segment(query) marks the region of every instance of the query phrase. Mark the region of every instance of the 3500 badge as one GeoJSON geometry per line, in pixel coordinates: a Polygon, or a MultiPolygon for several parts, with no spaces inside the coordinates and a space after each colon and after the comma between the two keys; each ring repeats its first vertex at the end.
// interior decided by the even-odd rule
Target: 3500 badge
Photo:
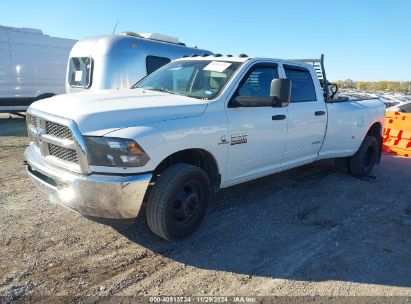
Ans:
{"type": "Polygon", "coordinates": [[[244,133],[231,134],[231,139],[230,144],[233,145],[247,143],[247,133],[243,132],[244,133]]]}

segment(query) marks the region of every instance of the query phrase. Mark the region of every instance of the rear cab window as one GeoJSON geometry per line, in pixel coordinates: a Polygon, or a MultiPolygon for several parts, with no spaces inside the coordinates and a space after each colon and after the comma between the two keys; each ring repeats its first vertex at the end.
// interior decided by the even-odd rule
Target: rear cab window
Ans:
{"type": "Polygon", "coordinates": [[[69,63],[69,76],[68,80],[71,87],[85,88],[89,88],[91,86],[92,74],[92,59],[89,57],[71,57],[69,63]]]}
{"type": "Polygon", "coordinates": [[[304,67],[288,65],[284,65],[284,67],[286,78],[292,81],[291,98],[291,102],[308,102],[317,100],[315,88],[313,80],[310,71],[304,67]]]}

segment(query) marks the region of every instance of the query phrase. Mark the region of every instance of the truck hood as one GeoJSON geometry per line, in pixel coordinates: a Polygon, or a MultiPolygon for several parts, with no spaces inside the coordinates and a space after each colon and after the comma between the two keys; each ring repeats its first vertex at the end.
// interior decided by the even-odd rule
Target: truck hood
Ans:
{"type": "Polygon", "coordinates": [[[71,119],[76,122],[83,135],[91,135],[100,136],[121,128],[123,128],[166,120],[190,117],[201,115],[207,107],[207,102],[203,100],[165,93],[140,89],[125,89],[121,90],[112,90],[92,91],[60,95],[38,101],[32,104],[29,108],[62,117],[71,119]]]}

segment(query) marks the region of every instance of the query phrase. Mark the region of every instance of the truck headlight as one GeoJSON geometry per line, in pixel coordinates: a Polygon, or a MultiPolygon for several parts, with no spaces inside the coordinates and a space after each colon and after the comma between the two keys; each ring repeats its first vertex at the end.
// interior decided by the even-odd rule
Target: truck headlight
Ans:
{"type": "Polygon", "coordinates": [[[116,167],[136,167],[145,165],[149,161],[149,157],[144,151],[134,140],[121,138],[85,136],[85,141],[87,148],[87,157],[90,165],[116,167]]]}

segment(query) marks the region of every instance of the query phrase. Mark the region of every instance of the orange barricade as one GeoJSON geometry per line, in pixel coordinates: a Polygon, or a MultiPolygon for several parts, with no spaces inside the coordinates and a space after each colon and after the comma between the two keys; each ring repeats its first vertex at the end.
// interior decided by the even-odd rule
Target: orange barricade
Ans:
{"type": "Polygon", "coordinates": [[[385,126],[383,136],[383,150],[387,152],[391,152],[408,157],[411,157],[411,113],[386,112],[385,126]]]}

